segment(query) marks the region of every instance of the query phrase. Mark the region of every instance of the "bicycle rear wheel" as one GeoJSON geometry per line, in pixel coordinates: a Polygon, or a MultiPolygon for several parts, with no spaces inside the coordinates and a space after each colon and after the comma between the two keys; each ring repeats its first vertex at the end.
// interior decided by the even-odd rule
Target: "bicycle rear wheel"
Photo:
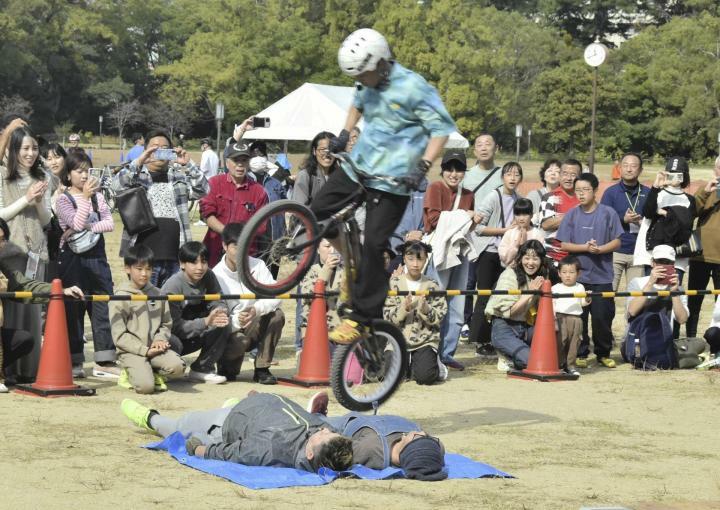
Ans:
{"type": "Polygon", "coordinates": [[[254,293],[265,295],[278,295],[289,291],[298,285],[314,261],[319,229],[315,216],[310,209],[299,203],[291,200],[280,200],[271,203],[257,211],[245,225],[238,241],[238,275],[243,284],[254,293]],[[251,270],[250,257],[263,259],[268,265],[277,264],[280,269],[275,283],[268,283],[258,280],[251,270]],[[271,231],[273,225],[283,234],[272,239],[265,233],[271,231]]]}
{"type": "Polygon", "coordinates": [[[333,354],[330,375],[332,388],[336,398],[340,404],[352,411],[368,411],[390,398],[399,387],[406,375],[408,367],[408,357],[405,340],[400,330],[387,321],[379,320],[373,322],[373,335],[348,345],[337,345],[333,354]]]}

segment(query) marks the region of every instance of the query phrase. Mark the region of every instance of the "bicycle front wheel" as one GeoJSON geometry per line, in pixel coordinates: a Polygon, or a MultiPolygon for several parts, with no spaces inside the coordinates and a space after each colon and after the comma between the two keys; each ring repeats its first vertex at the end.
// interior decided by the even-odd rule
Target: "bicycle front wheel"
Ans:
{"type": "Polygon", "coordinates": [[[298,285],[314,261],[319,229],[315,216],[310,209],[299,203],[291,200],[280,200],[271,203],[262,208],[253,215],[243,228],[237,244],[237,257],[238,275],[243,284],[254,293],[265,295],[278,295],[289,291],[298,285]],[[267,283],[252,272],[251,258],[260,258],[268,265],[278,265],[280,269],[275,283],[267,283]]]}
{"type": "Polygon", "coordinates": [[[400,330],[392,324],[383,320],[374,321],[371,336],[348,345],[337,345],[333,353],[330,376],[332,389],[338,402],[349,410],[356,411],[368,411],[381,404],[391,397],[401,384],[408,370],[408,357],[405,340],[400,330]]]}

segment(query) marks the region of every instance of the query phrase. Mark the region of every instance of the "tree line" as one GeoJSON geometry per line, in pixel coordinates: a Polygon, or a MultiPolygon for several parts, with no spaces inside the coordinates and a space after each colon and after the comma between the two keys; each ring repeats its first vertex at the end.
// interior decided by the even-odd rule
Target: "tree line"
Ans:
{"type": "Polygon", "coordinates": [[[6,64],[0,67],[0,113],[23,112],[41,134],[74,129],[97,132],[100,114],[115,134],[156,126],[195,137],[214,134],[214,104],[223,101],[228,122],[236,122],[276,101],[305,82],[352,85],[337,69],[336,50],[344,37],[358,27],[371,26],[386,34],[398,61],[424,75],[439,90],[460,131],[467,136],[490,131],[507,148],[514,146],[515,124],[532,129],[532,149],[537,152],[582,155],[588,151],[593,70],[584,63],[581,52],[588,43],[599,39],[611,48],[607,61],[599,68],[598,147],[602,157],[630,149],[649,156],[679,154],[703,161],[717,154],[720,125],[720,8],[714,0],[208,0],[201,2],[193,0],[0,0],[0,51],[6,64]]]}

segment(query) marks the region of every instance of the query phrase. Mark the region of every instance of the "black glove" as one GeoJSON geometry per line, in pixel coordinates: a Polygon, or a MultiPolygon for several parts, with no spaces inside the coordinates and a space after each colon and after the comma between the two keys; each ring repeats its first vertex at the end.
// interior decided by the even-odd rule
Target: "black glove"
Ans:
{"type": "Polygon", "coordinates": [[[195,455],[195,451],[197,447],[201,446],[203,444],[201,440],[195,436],[191,436],[186,440],[185,444],[186,450],[189,455],[195,455]]]}
{"type": "Polygon", "coordinates": [[[341,152],[345,152],[345,149],[349,141],[349,133],[347,130],[343,129],[338,136],[330,140],[329,148],[330,152],[336,154],[341,152]]]}
{"type": "Polygon", "coordinates": [[[415,169],[405,176],[400,179],[401,183],[405,185],[410,190],[419,190],[424,182],[427,173],[432,163],[431,162],[422,158],[418,163],[415,169]]]}

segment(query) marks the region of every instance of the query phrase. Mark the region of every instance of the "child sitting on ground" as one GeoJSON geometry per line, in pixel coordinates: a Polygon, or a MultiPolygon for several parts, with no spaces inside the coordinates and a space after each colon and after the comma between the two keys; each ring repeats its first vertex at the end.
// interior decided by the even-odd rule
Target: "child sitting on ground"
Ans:
{"type": "MultiPolygon", "coordinates": [[[[582,318],[582,308],[590,304],[590,298],[581,298],[570,297],[566,298],[557,298],[552,301],[558,328],[558,360],[560,368],[564,368],[567,373],[574,375],[579,375],[576,366],[577,352],[583,329],[582,318]]],[[[585,292],[584,286],[576,281],[580,271],[579,261],[574,256],[567,256],[559,262],[559,275],[561,282],[552,286],[552,293],[572,293],[585,292]]]]}
{"type": "MultiPolygon", "coordinates": [[[[159,300],[158,301],[110,301],[110,314],[112,335],[119,354],[119,362],[122,368],[118,385],[128,389],[134,389],[137,393],[148,394],[158,391],[167,391],[165,380],[183,377],[185,365],[180,355],[170,349],[170,341],[172,321],[168,302],[159,300]]],[[[151,249],[143,245],[136,245],[128,249],[124,261],[125,271],[128,276],[129,282],[115,291],[116,295],[144,295],[151,296],[161,294],[160,290],[149,283],[153,265],[153,254],[151,249]]]]}
{"type": "Polygon", "coordinates": [[[513,226],[505,232],[498,247],[498,253],[502,267],[514,267],[515,260],[519,247],[523,245],[526,241],[533,239],[543,242],[545,238],[543,230],[537,228],[532,225],[533,208],[533,204],[531,200],[524,198],[518,198],[513,207],[513,213],[514,217],[513,226]]]}
{"type": "MultiPolygon", "coordinates": [[[[447,304],[444,297],[416,296],[388,296],[384,312],[385,318],[398,326],[405,336],[410,354],[410,369],[412,379],[423,386],[447,379],[447,369],[438,356],[438,349],[440,338],[440,324],[447,311],[447,304]]],[[[424,291],[441,290],[436,282],[422,274],[431,248],[420,241],[409,241],[400,247],[406,272],[390,277],[390,289],[398,291],[424,291]]]]}

